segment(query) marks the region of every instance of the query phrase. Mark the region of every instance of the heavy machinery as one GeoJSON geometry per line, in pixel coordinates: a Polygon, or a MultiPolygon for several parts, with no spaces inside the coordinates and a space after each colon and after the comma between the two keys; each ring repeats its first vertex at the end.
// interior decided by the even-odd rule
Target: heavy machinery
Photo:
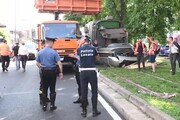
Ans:
{"type": "Polygon", "coordinates": [[[126,29],[122,28],[120,22],[118,21],[112,20],[112,18],[109,19],[96,21],[92,21],[85,25],[85,33],[91,38],[92,44],[96,41],[97,41],[98,45],[97,50],[100,56],[100,63],[112,66],[118,66],[120,67],[124,65],[126,66],[131,64],[137,61],[137,59],[135,55],[134,57],[133,50],[133,46],[128,43],[128,33],[126,29]]]}
{"type": "Polygon", "coordinates": [[[88,15],[93,14],[98,14],[101,10],[101,0],[35,0],[35,6],[41,14],[42,13],[53,13],[55,16],[55,20],[42,22],[41,24],[38,24],[38,48],[42,50],[42,40],[46,37],[57,38],[55,43],[53,47],[61,56],[63,65],[73,65],[74,59],[68,56],[69,54],[73,54],[75,53],[78,46],[77,43],[77,38],[80,34],[80,30],[78,21],[70,21],[58,20],[58,17],[60,13],[75,13],[88,15]]]}

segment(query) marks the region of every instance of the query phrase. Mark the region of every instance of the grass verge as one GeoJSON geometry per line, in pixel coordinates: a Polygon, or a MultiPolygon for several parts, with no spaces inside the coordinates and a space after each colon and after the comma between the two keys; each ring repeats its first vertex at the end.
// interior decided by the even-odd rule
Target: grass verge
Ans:
{"type": "Polygon", "coordinates": [[[180,68],[177,68],[177,72],[175,75],[171,75],[170,68],[169,60],[165,59],[164,59],[159,62],[163,63],[156,67],[156,73],[151,74],[151,67],[147,67],[147,68],[148,69],[139,71],[136,69],[129,69],[123,68],[111,67],[99,66],[101,74],[109,78],[133,93],[146,101],[150,104],[163,111],[173,117],[177,120],[180,120],[180,68]],[[159,93],[167,93],[176,94],[176,96],[168,99],[160,98],[160,97],[145,93],[140,91],[139,88],[128,82],[127,81],[129,80],[152,91],[159,93]]]}

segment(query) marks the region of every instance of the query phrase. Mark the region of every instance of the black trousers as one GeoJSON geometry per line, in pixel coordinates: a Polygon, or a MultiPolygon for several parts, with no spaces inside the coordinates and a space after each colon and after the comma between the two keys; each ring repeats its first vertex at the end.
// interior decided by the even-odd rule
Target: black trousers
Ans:
{"type": "Polygon", "coordinates": [[[140,68],[140,64],[142,61],[143,68],[145,68],[145,64],[144,55],[143,53],[137,55],[138,68],[139,70],[140,68]]]}
{"type": "Polygon", "coordinates": [[[42,93],[43,91],[43,81],[42,76],[43,78],[42,74],[42,70],[40,68],[39,72],[40,78],[40,85],[39,89],[42,93]]]}
{"type": "Polygon", "coordinates": [[[22,63],[22,68],[24,68],[25,70],[27,59],[28,59],[27,55],[20,55],[20,56],[22,63]]]}
{"type": "Polygon", "coordinates": [[[178,57],[177,58],[179,66],[180,69],[180,53],[178,53],[178,57]]]}
{"type": "Polygon", "coordinates": [[[1,56],[2,63],[2,67],[3,71],[4,69],[9,67],[10,59],[10,57],[8,56],[1,56]]]}
{"type": "Polygon", "coordinates": [[[56,80],[56,70],[42,70],[42,77],[41,82],[43,90],[43,97],[46,98],[47,98],[48,93],[48,89],[50,86],[50,95],[55,94],[56,94],[55,90],[56,80]]]}
{"type": "Polygon", "coordinates": [[[81,88],[80,77],[79,66],[77,64],[75,67],[75,74],[76,82],[78,86],[78,90],[79,98],[81,97],[81,88]]]}
{"type": "Polygon", "coordinates": [[[84,108],[86,108],[87,104],[88,87],[88,83],[90,83],[91,87],[92,97],[91,96],[92,101],[96,101],[97,102],[98,89],[97,80],[97,75],[96,71],[92,70],[87,70],[85,71],[81,71],[80,76],[81,85],[81,89],[82,103],[84,108]]]}
{"type": "Polygon", "coordinates": [[[178,53],[171,53],[170,56],[170,60],[172,72],[172,74],[175,74],[176,70],[176,62],[178,55],[178,53]]]}

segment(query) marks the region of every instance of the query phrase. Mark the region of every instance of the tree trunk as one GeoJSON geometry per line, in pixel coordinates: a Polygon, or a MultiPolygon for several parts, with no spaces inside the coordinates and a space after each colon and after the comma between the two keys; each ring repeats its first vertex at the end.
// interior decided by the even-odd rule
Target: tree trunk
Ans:
{"type": "Polygon", "coordinates": [[[124,27],[125,23],[123,22],[125,22],[126,10],[126,5],[125,0],[120,0],[120,4],[121,8],[120,15],[121,26],[124,27]]]}

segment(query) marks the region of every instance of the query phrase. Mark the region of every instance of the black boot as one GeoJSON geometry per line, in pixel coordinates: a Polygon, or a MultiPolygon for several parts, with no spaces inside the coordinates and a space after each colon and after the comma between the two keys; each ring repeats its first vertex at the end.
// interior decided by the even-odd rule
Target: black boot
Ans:
{"type": "Polygon", "coordinates": [[[95,117],[101,114],[102,113],[97,110],[97,109],[93,109],[93,117],[95,117]]]}
{"type": "Polygon", "coordinates": [[[43,94],[42,95],[42,107],[43,111],[46,111],[47,107],[46,99],[47,95],[43,94]]]}
{"type": "MultiPolygon", "coordinates": [[[[88,99],[86,102],[87,107],[89,104],[88,99]]],[[[79,106],[82,107],[82,104],[79,106]]]]}
{"type": "Polygon", "coordinates": [[[93,111],[93,115],[92,113],[93,117],[95,117],[101,114],[102,113],[98,111],[97,108],[97,98],[95,98],[93,99],[92,100],[93,111]]]}
{"type": "Polygon", "coordinates": [[[50,98],[51,102],[50,110],[52,111],[58,108],[55,106],[56,93],[52,93],[54,94],[50,94],[50,98]]]}
{"type": "Polygon", "coordinates": [[[87,109],[83,109],[81,113],[81,116],[85,118],[86,116],[87,118],[87,109]]]}
{"type": "Polygon", "coordinates": [[[42,94],[39,94],[40,105],[43,105],[42,94]]]}
{"type": "Polygon", "coordinates": [[[87,115],[87,108],[86,110],[87,106],[87,100],[82,100],[82,110],[81,115],[82,117],[86,117],[87,115]]]}
{"type": "Polygon", "coordinates": [[[81,103],[81,98],[80,97],[75,101],[72,102],[76,104],[77,103],[81,103]]]}

